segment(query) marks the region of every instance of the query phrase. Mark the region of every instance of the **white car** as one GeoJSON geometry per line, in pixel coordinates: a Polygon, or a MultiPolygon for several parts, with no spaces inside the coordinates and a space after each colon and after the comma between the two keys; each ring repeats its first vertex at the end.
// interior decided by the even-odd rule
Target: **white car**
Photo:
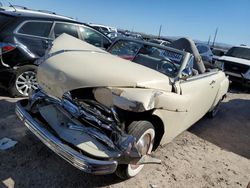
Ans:
{"type": "Polygon", "coordinates": [[[170,44],[171,42],[165,40],[157,39],[151,39],[147,41],[150,42],[155,43],[161,45],[165,45],[166,46],[170,44]]]}
{"type": "Polygon", "coordinates": [[[119,39],[110,47],[108,52],[68,35],[64,34],[55,40],[53,46],[46,56],[40,61],[37,78],[41,89],[34,92],[29,99],[23,99],[17,103],[16,112],[18,116],[33,133],[52,150],[67,161],[84,172],[95,174],[109,174],[115,172],[120,178],[132,178],[142,170],[144,164],[155,163],[160,163],[160,160],[153,157],[150,153],[161,144],[166,144],[200,119],[207,113],[216,114],[220,102],[227,93],[229,82],[224,73],[217,69],[206,71],[193,41],[184,38],[171,43],[172,47],[168,47],[133,39],[119,39]]]}
{"type": "Polygon", "coordinates": [[[89,25],[98,30],[106,34],[111,33],[117,33],[117,28],[109,26],[97,24],[91,23],[89,23],[89,25]]]}
{"type": "Polygon", "coordinates": [[[215,65],[222,68],[229,77],[230,81],[241,83],[248,86],[250,85],[250,47],[248,46],[237,46],[230,48],[226,54],[218,59],[215,63],[215,65]]]}

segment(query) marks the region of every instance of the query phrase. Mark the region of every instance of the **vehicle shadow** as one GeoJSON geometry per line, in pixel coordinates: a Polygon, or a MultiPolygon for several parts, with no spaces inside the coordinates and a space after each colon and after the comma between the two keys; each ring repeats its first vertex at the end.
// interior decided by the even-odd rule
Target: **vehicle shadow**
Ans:
{"type": "Polygon", "coordinates": [[[246,158],[250,159],[250,150],[249,146],[250,140],[250,100],[245,99],[233,99],[222,103],[220,110],[218,114],[214,119],[204,118],[202,119],[189,129],[190,132],[226,150],[233,152],[246,158]]]}
{"type": "Polygon", "coordinates": [[[0,101],[0,139],[4,137],[10,138],[18,142],[15,146],[7,150],[1,151],[0,149],[0,187],[7,187],[6,182],[10,181],[14,183],[14,187],[51,187],[53,184],[53,187],[99,187],[108,186],[123,181],[114,175],[96,176],[84,173],[72,166],[55,154],[37,139],[17,118],[14,112],[15,106],[15,102],[11,102],[8,100],[4,99],[0,101]]]}

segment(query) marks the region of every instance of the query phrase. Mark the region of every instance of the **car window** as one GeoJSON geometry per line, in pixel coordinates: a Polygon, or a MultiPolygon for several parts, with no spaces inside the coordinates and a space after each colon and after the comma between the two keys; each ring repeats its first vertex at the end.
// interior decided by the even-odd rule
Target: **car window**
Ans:
{"type": "Polygon", "coordinates": [[[131,60],[135,57],[142,45],[138,43],[130,41],[121,41],[117,42],[110,50],[110,53],[114,55],[116,55],[126,59],[131,59],[131,60]]]}
{"type": "Polygon", "coordinates": [[[44,37],[48,37],[52,26],[52,21],[51,23],[49,22],[41,22],[37,21],[35,22],[31,21],[26,23],[18,30],[18,33],[31,35],[35,36],[44,37]]]}
{"type": "Polygon", "coordinates": [[[62,34],[65,33],[74,37],[79,38],[78,35],[77,26],[72,24],[62,23],[56,23],[54,29],[55,38],[56,38],[62,34]]]}
{"type": "Polygon", "coordinates": [[[110,44],[110,42],[102,35],[96,31],[90,28],[84,27],[80,27],[80,33],[82,36],[84,40],[85,41],[93,45],[98,47],[107,48],[110,44]]]}
{"type": "Polygon", "coordinates": [[[209,50],[207,46],[199,45],[197,45],[197,48],[200,54],[205,53],[209,50]]]}

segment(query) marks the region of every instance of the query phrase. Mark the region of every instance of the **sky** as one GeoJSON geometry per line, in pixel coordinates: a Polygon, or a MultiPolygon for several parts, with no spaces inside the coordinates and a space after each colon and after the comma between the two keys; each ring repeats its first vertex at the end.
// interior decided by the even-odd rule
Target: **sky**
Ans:
{"type": "Polygon", "coordinates": [[[233,45],[245,44],[250,46],[250,0],[125,0],[121,1],[115,0],[42,0],[0,0],[4,5],[12,4],[25,6],[34,9],[40,9],[53,11],[57,13],[75,18],[82,22],[87,22],[103,24],[117,27],[122,29],[126,29],[151,34],[158,35],[160,25],[162,25],[162,36],[184,36],[199,40],[207,41],[210,35],[212,40],[214,36],[216,28],[218,27],[218,33],[216,42],[221,42],[233,45]]]}

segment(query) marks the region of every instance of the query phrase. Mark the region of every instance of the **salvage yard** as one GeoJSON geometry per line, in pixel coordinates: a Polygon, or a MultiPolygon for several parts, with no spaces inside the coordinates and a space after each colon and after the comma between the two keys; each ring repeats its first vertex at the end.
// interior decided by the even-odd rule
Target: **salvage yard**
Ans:
{"type": "Polygon", "coordinates": [[[190,129],[181,134],[171,143],[158,149],[155,155],[162,160],[162,165],[147,165],[139,175],[129,180],[123,181],[119,180],[115,175],[97,176],[85,174],[73,167],[56,155],[45,146],[25,128],[15,115],[14,111],[16,99],[10,98],[3,95],[0,99],[0,139],[5,137],[10,138],[18,142],[15,146],[7,150],[0,151],[0,187],[102,187],[206,187],[241,187],[245,188],[250,180],[250,94],[245,92],[240,89],[233,89],[221,106],[221,110],[216,118],[212,119],[204,118],[197,123],[190,129]]]}

